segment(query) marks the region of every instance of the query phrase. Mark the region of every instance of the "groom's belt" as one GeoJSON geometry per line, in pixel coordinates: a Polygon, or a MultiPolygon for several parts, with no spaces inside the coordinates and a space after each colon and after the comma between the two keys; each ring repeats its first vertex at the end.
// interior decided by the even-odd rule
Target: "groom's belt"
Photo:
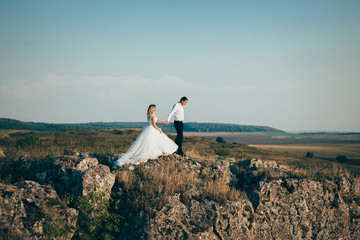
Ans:
{"type": "Polygon", "coordinates": [[[184,122],[181,120],[174,120],[174,122],[184,122]]]}

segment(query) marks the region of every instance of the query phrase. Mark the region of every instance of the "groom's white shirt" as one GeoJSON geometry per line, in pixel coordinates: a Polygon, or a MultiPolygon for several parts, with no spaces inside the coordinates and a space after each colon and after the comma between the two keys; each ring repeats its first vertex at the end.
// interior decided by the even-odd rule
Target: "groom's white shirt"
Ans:
{"type": "Polygon", "coordinates": [[[181,105],[179,101],[178,103],[174,104],[171,111],[168,116],[167,121],[171,121],[170,120],[173,114],[174,116],[174,120],[177,121],[184,121],[184,109],[182,105],[181,105]]]}

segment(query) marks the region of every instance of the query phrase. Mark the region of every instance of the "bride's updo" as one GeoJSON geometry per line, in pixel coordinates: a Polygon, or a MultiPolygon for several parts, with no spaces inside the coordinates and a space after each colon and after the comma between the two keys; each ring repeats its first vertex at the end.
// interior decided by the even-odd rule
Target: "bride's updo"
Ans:
{"type": "Polygon", "coordinates": [[[155,104],[151,104],[151,106],[150,104],[147,111],[147,115],[148,119],[152,118],[154,115],[155,110],[156,112],[156,106],[155,104]]]}

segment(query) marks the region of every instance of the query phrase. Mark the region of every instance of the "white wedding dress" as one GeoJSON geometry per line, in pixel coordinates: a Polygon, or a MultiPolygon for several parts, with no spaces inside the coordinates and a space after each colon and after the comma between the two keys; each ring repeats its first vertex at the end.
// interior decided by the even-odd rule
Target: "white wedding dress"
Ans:
{"type": "MultiPolygon", "coordinates": [[[[151,118],[149,118],[147,125],[143,129],[141,133],[136,140],[125,154],[115,162],[113,167],[121,166],[121,165],[129,163],[134,164],[139,164],[145,162],[149,159],[155,159],[163,154],[171,154],[175,152],[178,148],[177,144],[168,137],[165,133],[161,133],[153,127],[151,118]]],[[[157,119],[155,116],[155,122],[157,119]]]]}

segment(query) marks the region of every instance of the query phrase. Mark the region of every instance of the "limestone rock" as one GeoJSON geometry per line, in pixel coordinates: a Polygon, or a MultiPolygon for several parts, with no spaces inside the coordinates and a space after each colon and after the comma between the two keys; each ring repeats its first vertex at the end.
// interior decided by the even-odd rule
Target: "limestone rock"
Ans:
{"type": "Polygon", "coordinates": [[[85,152],[80,152],[79,155],[80,158],[88,158],[89,156],[89,154],[85,152]]]}
{"type": "Polygon", "coordinates": [[[246,200],[232,201],[221,204],[211,201],[205,200],[200,202],[196,200],[192,199],[188,207],[181,202],[179,194],[175,194],[170,200],[168,204],[163,207],[147,225],[144,232],[148,239],[229,239],[254,239],[252,227],[254,213],[251,203],[246,200]]]}
{"type": "Polygon", "coordinates": [[[104,193],[107,198],[110,196],[110,193],[113,186],[115,182],[115,175],[111,173],[109,167],[108,167],[104,165],[99,164],[91,167],[87,169],[83,172],[81,176],[82,180],[82,194],[83,196],[87,195],[91,193],[99,194],[100,193],[104,193]]]}
{"type": "Polygon", "coordinates": [[[279,179],[266,183],[264,182],[260,184],[259,197],[259,204],[256,210],[256,228],[255,235],[257,239],[351,239],[350,226],[350,213],[349,208],[337,192],[333,193],[333,189],[328,189],[319,182],[308,180],[303,180],[291,179],[283,180],[279,179]]]}
{"type": "Polygon", "coordinates": [[[0,158],[6,158],[6,156],[3,151],[4,150],[0,149],[0,158]]]}
{"type": "Polygon", "coordinates": [[[112,167],[114,163],[122,154],[118,154],[100,153],[93,153],[89,155],[95,158],[99,161],[99,163],[107,166],[112,167]]]}
{"type": "Polygon", "coordinates": [[[231,172],[229,166],[229,162],[225,161],[219,161],[217,165],[213,164],[210,165],[206,167],[201,168],[200,173],[201,174],[208,176],[211,179],[215,181],[222,179],[225,180],[222,182],[226,183],[230,183],[231,179],[232,179],[231,172]]]}
{"type": "Polygon", "coordinates": [[[73,192],[73,189],[77,187],[76,184],[79,180],[78,179],[78,175],[74,169],[73,169],[78,162],[79,161],[77,157],[69,156],[54,156],[50,155],[45,158],[37,162],[33,163],[27,172],[24,172],[24,174],[27,178],[38,182],[41,184],[48,184],[52,185],[60,197],[61,196],[73,192]]]}
{"type": "Polygon", "coordinates": [[[45,236],[49,239],[71,239],[74,233],[76,225],[76,220],[78,213],[75,209],[69,208],[65,206],[61,203],[55,190],[50,186],[43,186],[35,182],[29,181],[25,181],[10,185],[0,184],[0,239],[41,239],[45,236]]]}
{"type": "Polygon", "coordinates": [[[65,149],[64,151],[64,155],[74,156],[78,157],[80,154],[78,151],[70,149],[65,149]]]}
{"type": "Polygon", "coordinates": [[[196,161],[194,161],[190,159],[188,159],[187,161],[186,159],[184,166],[184,170],[191,172],[193,172],[199,174],[200,174],[201,168],[202,168],[201,164],[196,161]]]}
{"type": "Polygon", "coordinates": [[[76,170],[82,171],[83,172],[89,168],[98,164],[98,160],[95,158],[86,158],[82,160],[81,161],[81,162],[76,165],[76,170]]]}
{"type": "Polygon", "coordinates": [[[83,196],[92,193],[97,193],[104,192],[107,197],[109,196],[112,187],[115,181],[115,176],[110,171],[109,167],[98,163],[97,158],[86,158],[81,160],[77,157],[71,156],[49,156],[31,166],[30,174],[29,178],[37,181],[42,184],[48,184],[52,185],[60,196],[70,194],[74,196],[83,196]]]}
{"type": "Polygon", "coordinates": [[[355,197],[356,197],[360,198],[360,178],[358,175],[358,177],[354,179],[354,184],[353,182],[352,187],[351,191],[355,197]]]}
{"type": "MultiPolygon", "coordinates": [[[[4,232],[0,238],[38,239],[45,235],[51,239],[53,233],[48,233],[49,229],[71,229],[65,233],[54,230],[55,234],[64,234],[53,238],[60,239],[71,239],[77,212],[62,205],[57,196],[70,193],[74,198],[94,194],[102,194],[108,200],[112,189],[117,197],[117,204],[123,203],[124,218],[119,239],[282,239],[360,239],[360,177],[351,177],[346,174],[341,174],[317,181],[305,179],[306,174],[300,174],[272,161],[263,161],[259,159],[252,159],[240,162],[221,160],[212,163],[174,157],[170,156],[146,162],[140,165],[130,165],[135,173],[141,166],[145,172],[156,170],[171,161],[172,167],[187,173],[192,173],[195,178],[207,181],[219,182],[229,187],[245,191],[248,197],[233,201],[217,202],[201,195],[201,189],[196,186],[187,186],[185,192],[178,192],[166,198],[164,205],[147,212],[132,205],[141,193],[136,189],[127,190],[120,185],[113,189],[116,173],[123,171],[130,173],[128,166],[122,166],[111,172],[109,167],[118,156],[109,154],[72,154],[64,156],[49,156],[34,164],[27,163],[19,168],[25,176],[51,186],[42,186],[37,183],[28,181],[12,185],[0,184],[0,232],[4,232]]],[[[97,209],[95,203],[91,208],[97,209]]]]}

